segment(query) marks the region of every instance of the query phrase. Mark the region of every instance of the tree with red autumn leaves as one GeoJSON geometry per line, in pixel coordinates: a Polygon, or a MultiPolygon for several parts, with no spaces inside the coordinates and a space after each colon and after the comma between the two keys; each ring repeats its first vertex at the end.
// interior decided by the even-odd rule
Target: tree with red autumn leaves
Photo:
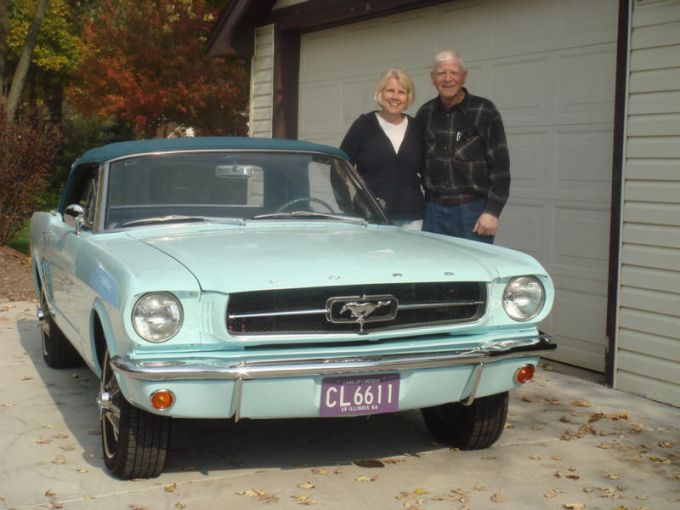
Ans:
{"type": "Polygon", "coordinates": [[[204,135],[238,135],[246,132],[248,91],[249,82],[247,64],[242,60],[210,59],[206,56],[205,43],[217,15],[216,9],[203,0],[157,0],[140,2],[136,0],[102,0],[97,12],[83,24],[81,64],[67,93],[68,103],[83,114],[114,118],[129,125],[137,137],[151,137],[163,135],[176,126],[190,127],[204,135]]]}

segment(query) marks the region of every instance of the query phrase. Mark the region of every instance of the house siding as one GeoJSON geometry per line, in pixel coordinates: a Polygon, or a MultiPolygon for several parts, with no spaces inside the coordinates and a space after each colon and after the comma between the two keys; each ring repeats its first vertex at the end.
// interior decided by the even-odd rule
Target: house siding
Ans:
{"type": "Polygon", "coordinates": [[[254,52],[251,69],[250,107],[249,137],[272,137],[272,129],[274,53],[274,25],[255,28],[254,52]]]}
{"type": "Polygon", "coordinates": [[[680,0],[632,0],[625,150],[624,154],[621,238],[621,254],[615,385],[619,389],[680,406],[680,0]]]}

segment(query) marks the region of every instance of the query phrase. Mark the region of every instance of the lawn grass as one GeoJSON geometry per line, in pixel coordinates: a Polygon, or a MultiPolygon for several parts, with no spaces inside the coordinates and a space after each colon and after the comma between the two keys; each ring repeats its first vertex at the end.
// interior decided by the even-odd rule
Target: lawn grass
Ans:
{"type": "Polygon", "coordinates": [[[8,244],[12,248],[18,251],[27,255],[30,255],[29,236],[30,220],[25,220],[23,224],[21,229],[17,232],[13,238],[8,244]]]}

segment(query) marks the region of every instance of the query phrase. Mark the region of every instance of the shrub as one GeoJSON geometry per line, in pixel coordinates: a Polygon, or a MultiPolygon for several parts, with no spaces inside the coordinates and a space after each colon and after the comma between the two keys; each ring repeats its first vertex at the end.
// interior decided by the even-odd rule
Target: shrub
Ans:
{"type": "Polygon", "coordinates": [[[22,225],[23,221],[31,216],[33,211],[43,203],[43,193],[47,185],[47,178],[58,151],[61,138],[57,129],[53,126],[44,126],[21,119],[14,121],[8,118],[4,108],[0,107],[0,245],[5,245],[22,225]]]}

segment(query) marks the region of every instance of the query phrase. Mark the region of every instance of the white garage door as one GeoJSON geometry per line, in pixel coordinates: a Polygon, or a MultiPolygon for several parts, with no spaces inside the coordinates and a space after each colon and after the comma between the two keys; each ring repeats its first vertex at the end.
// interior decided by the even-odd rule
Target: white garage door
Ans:
{"type": "Polygon", "coordinates": [[[461,52],[469,69],[468,88],[472,93],[488,97],[497,105],[504,119],[510,148],[512,181],[511,196],[502,217],[497,243],[529,252],[542,262],[555,280],[558,294],[554,311],[543,329],[556,336],[559,344],[555,359],[601,372],[604,368],[613,113],[618,0],[464,0],[303,35],[301,45],[299,138],[337,145],[354,119],[361,113],[375,109],[372,100],[374,85],[387,67],[400,67],[408,71],[416,83],[416,102],[410,113],[414,114],[418,106],[436,94],[429,80],[429,67],[435,52],[449,47],[461,52]]]}

